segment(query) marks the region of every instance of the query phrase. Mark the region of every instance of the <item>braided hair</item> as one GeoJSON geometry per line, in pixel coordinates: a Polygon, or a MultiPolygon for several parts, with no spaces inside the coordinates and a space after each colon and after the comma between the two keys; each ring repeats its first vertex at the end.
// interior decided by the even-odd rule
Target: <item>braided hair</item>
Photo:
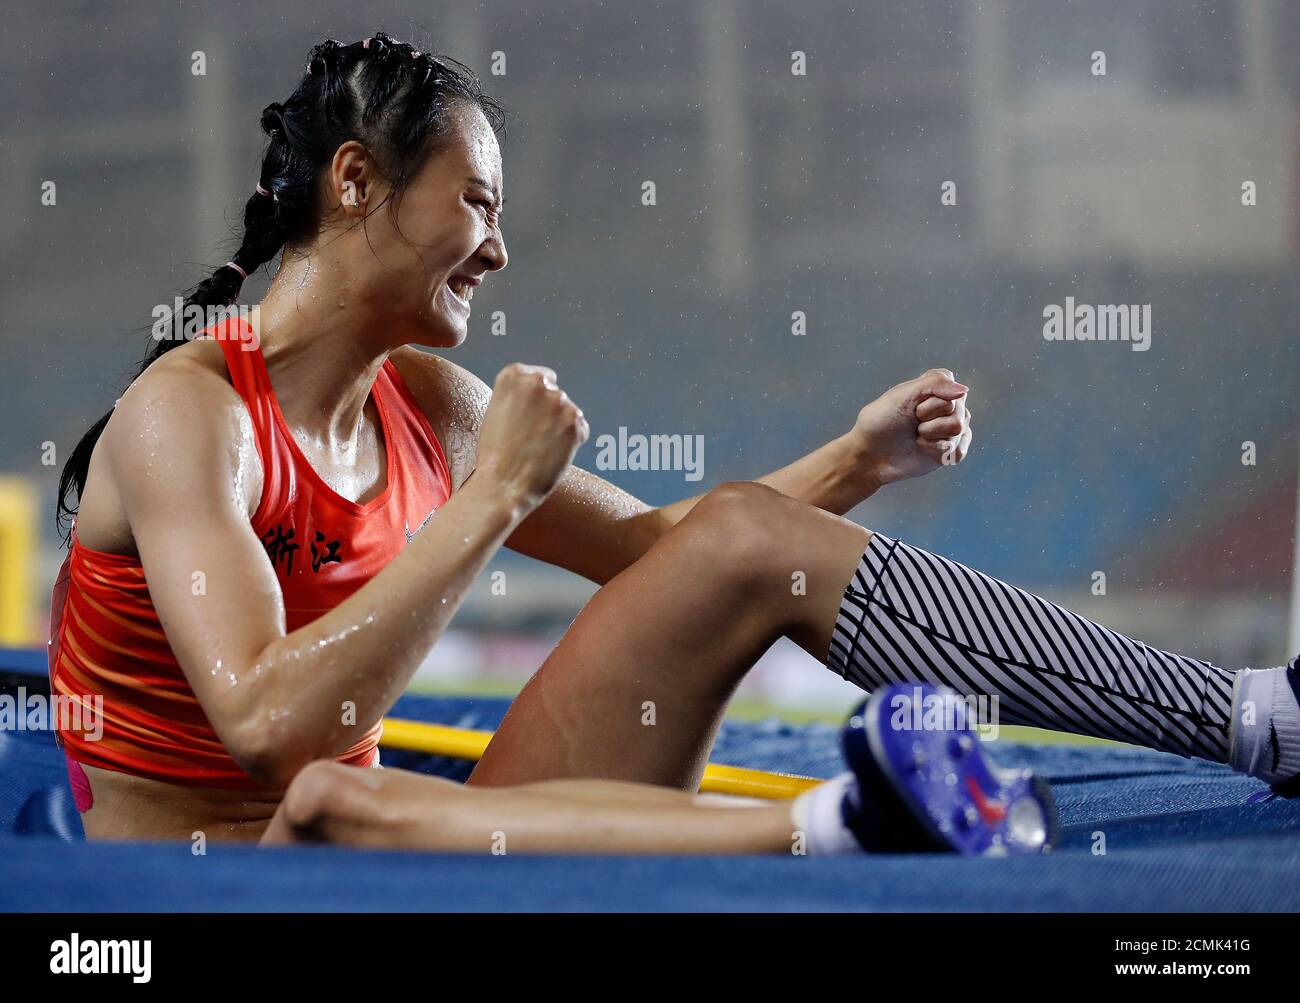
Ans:
{"type": "MultiPolygon", "coordinates": [[[[262,111],[261,127],[268,139],[257,184],[244,209],[242,241],[231,259],[184,297],[184,309],[153,329],[153,339],[132,380],[163,354],[185,342],[184,320],[195,306],[205,312],[234,304],[247,275],[271,261],[284,247],[312,237],[328,207],[322,203],[318,180],[340,145],[352,139],[362,143],[384,171],[391,186],[390,198],[400,199],[401,191],[452,130],[451,109],[464,103],[480,109],[495,132],[502,133],[506,115],[501,105],[483,93],[479,81],[469,69],[453,59],[419,51],[378,31],[372,37],[348,45],[330,38],[312,48],[302,80],[284,103],[273,102],[262,111]]],[[[57,520],[62,530],[76,514],[94,447],[112,415],[110,410],[82,436],[62,470],[59,482],[57,520]]]]}

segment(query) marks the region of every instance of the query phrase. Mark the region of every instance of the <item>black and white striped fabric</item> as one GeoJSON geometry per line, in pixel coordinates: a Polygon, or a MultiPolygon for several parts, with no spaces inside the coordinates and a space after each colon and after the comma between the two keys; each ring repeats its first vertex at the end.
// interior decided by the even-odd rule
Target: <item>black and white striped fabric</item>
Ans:
{"type": "Polygon", "coordinates": [[[1036,596],[946,559],[875,533],[843,595],[827,666],[866,691],[895,682],[923,681],[948,686],[966,696],[997,696],[1001,723],[1022,724],[1129,742],[1182,755],[1227,761],[1234,673],[1205,662],[1156,649],[1110,630],[1036,596]]]}

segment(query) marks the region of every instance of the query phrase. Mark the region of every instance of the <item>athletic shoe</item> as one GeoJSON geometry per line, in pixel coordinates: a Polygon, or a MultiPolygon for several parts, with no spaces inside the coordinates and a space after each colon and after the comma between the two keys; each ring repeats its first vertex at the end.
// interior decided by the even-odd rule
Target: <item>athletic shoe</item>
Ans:
{"type": "Polygon", "coordinates": [[[841,748],[857,782],[847,784],[840,808],[844,823],[868,852],[952,852],[968,855],[999,856],[1045,852],[1058,840],[1058,816],[1048,785],[1027,769],[1000,769],[987,759],[966,715],[967,704],[954,692],[924,684],[900,684],[878,690],[854,710],[842,732],[841,748]]]}

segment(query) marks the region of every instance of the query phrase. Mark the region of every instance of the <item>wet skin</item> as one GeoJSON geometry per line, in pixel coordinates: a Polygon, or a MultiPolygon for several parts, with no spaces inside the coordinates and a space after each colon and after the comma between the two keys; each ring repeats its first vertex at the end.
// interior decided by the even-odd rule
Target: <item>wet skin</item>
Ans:
{"type": "Polygon", "coordinates": [[[410,346],[452,348],[465,339],[474,287],[507,263],[500,223],[501,165],[495,137],[477,109],[460,109],[451,140],[396,201],[358,143],[341,147],[322,182],[335,210],[310,246],[289,249],[262,305],[259,336],[280,407],[307,460],[338,494],[364,503],[386,484],[382,435],[368,392],[385,358],[394,361],[448,453],[455,491],[436,519],[390,565],[342,605],[289,635],[275,573],[249,523],[262,491],[262,472],[245,406],[232,389],[217,345],[198,341],[167,353],[125,393],[94,454],[76,528],[88,548],[140,556],[170,644],[220,738],[239,764],[267,787],[264,793],[185,788],[101,770],[88,770],[96,805],[84,818],[91,838],[207,838],[285,842],[303,838],[483,850],[484,827],[505,811],[520,820],[515,832],[530,849],[611,849],[752,852],[789,847],[785,808],[742,811],[699,804],[692,794],[728,698],[753,661],[782,634],[823,658],[842,591],[870,534],[839,516],[886,483],[941,467],[943,452],[961,459],[971,439],[964,387],[940,369],[894,388],[864,409],[851,431],[770,476],[655,509],[568,462],[586,434],[585,421],[545,369],[503,371],[493,391],[463,368],[410,346]],[[396,771],[363,771],[329,763],[390,708],[484,566],[501,544],[583,575],[603,586],[514,704],[468,788],[396,771]],[[202,603],[190,596],[188,568],[212,568],[202,603]],[[338,705],[348,699],[360,709],[355,725],[339,725],[338,705]],[[789,576],[797,569],[807,576],[807,594],[792,595],[789,576]],[[659,708],[655,729],[639,723],[647,699],[659,708]],[[591,822],[575,830],[575,811],[591,822]]]}

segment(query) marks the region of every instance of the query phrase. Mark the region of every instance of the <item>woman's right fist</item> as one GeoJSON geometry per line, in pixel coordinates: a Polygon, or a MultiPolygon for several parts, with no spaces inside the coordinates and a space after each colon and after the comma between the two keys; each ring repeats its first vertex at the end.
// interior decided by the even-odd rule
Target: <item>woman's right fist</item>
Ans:
{"type": "Polygon", "coordinates": [[[580,408],[558,387],[554,370],[544,367],[514,363],[504,368],[498,376],[479,434],[476,471],[496,479],[512,500],[529,507],[537,506],[555,486],[577,450],[588,439],[589,427],[580,408]]]}

